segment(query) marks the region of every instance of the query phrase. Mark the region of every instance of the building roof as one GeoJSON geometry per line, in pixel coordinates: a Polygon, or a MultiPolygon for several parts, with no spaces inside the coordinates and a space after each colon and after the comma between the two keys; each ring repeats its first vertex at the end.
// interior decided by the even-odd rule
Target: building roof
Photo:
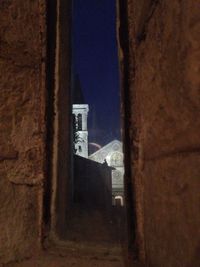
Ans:
{"type": "Polygon", "coordinates": [[[90,159],[86,158],[76,154],[74,154],[74,160],[77,161],[82,162],[83,166],[86,166],[84,167],[88,166],[93,165],[93,166],[106,168],[110,170],[114,170],[116,169],[111,166],[108,166],[108,165],[104,163],[100,163],[96,161],[94,161],[90,159]]]}
{"type": "Polygon", "coordinates": [[[108,164],[110,163],[109,160],[111,155],[116,152],[119,153],[121,153],[123,156],[122,146],[122,142],[121,142],[118,140],[114,140],[112,141],[100,149],[93,153],[94,154],[89,155],[89,159],[102,163],[103,163],[106,158],[108,164]]]}

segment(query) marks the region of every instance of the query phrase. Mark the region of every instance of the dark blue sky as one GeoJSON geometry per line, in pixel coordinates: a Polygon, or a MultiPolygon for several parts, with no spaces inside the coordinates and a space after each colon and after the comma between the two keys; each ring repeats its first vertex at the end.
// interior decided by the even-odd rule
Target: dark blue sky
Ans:
{"type": "Polygon", "coordinates": [[[119,119],[120,115],[119,82],[119,74],[118,59],[116,37],[116,11],[115,0],[73,0],[73,31],[72,29],[73,42],[72,46],[73,50],[73,71],[79,75],[85,100],[89,105],[90,110],[88,119],[89,131],[89,141],[99,143],[103,145],[111,141],[116,138],[119,139],[120,125],[119,119]]]}

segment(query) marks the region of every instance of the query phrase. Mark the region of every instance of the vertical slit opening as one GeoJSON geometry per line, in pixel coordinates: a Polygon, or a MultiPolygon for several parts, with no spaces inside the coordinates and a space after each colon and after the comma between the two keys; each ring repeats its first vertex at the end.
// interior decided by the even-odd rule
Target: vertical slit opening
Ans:
{"type": "Polygon", "coordinates": [[[89,0],[85,2],[76,0],[71,3],[63,0],[53,1],[49,0],[48,33],[48,67],[47,72],[49,77],[47,83],[50,104],[47,108],[47,139],[48,143],[47,148],[48,153],[53,155],[52,159],[48,157],[49,169],[48,176],[53,178],[47,181],[44,203],[51,203],[45,211],[44,220],[47,225],[51,217],[51,230],[52,236],[76,246],[84,243],[91,247],[101,245],[113,251],[113,247],[123,250],[128,242],[130,255],[133,251],[137,259],[137,252],[135,244],[136,234],[135,212],[131,169],[130,164],[130,153],[131,145],[129,132],[130,116],[129,65],[129,50],[127,8],[127,1],[119,1],[118,11],[115,0],[95,2],[89,0]],[[95,21],[100,14],[98,28],[91,30],[92,21],[88,22],[86,2],[90,2],[93,6],[92,15],[95,21]],[[119,62],[116,26],[118,18],[120,22],[119,34],[120,44],[123,51],[124,61],[120,67],[119,62]],[[76,45],[85,51],[85,55],[75,52],[73,35],[75,31],[82,36],[76,45]],[[109,47],[105,54],[96,52],[100,58],[95,58],[95,38],[97,38],[97,51],[107,45],[109,47]],[[85,26],[86,31],[75,29],[75,15],[80,28],[85,26]],[[77,11],[73,5],[78,2],[85,6],[77,11]],[[55,21],[57,15],[57,29],[51,20],[52,11],[55,21]],[[107,15],[103,3],[107,6],[113,4],[107,15]],[[104,41],[112,35],[112,40],[105,45],[104,41]],[[109,95],[109,86],[113,91],[113,96],[109,95]],[[87,34],[88,36],[85,45],[83,41],[87,34]],[[109,58],[114,49],[113,59],[109,58]],[[99,37],[95,37],[95,32],[99,33],[99,37]],[[90,69],[90,75],[84,72],[90,69]],[[106,32],[106,39],[102,36],[106,32]],[[75,64],[75,57],[79,58],[75,64]],[[55,120],[58,127],[55,129],[55,120]],[[118,119],[114,118],[117,113],[118,119]],[[100,103],[100,98],[104,100],[100,103]],[[117,10],[119,14],[117,19],[117,10]],[[118,129],[114,128],[118,125],[118,129]]]}

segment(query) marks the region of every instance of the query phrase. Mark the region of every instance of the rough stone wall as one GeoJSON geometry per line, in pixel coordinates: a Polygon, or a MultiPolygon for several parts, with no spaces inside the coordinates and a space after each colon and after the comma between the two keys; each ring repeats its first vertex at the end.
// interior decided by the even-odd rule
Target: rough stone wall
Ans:
{"type": "Polygon", "coordinates": [[[0,116],[0,225],[0,261],[1,263],[19,259],[25,257],[30,257],[40,245],[40,230],[42,202],[42,185],[44,177],[44,163],[45,159],[44,148],[44,138],[45,134],[44,119],[44,112],[45,108],[44,101],[45,92],[44,87],[45,78],[43,65],[45,48],[44,35],[44,5],[42,0],[19,0],[15,1],[7,0],[2,0],[0,4],[0,116]]]}
{"type": "Polygon", "coordinates": [[[132,120],[137,131],[130,132],[134,151],[138,150],[138,154],[133,155],[135,179],[138,222],[138,237],[140,245],[140,257],[145,259],[147,266],[160,267],[200,267],[200,215],[199,211],[200,205],[200,141],[199,137],[200,129],[200,31],[200,0],[186,0],[182,1],[174,0],[142,0],[128,0],[130,51],[130,84],[132,100],[132,120]]]}

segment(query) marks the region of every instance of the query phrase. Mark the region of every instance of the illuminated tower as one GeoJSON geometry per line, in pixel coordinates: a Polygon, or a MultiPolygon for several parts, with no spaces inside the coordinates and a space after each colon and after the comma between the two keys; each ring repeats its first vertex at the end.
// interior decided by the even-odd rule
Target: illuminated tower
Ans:
{"type": "Polygon", "coordinates": [[[88,104],[85,104],[82,90],[80,82],[78,75],[76,75],[75,80],[74,78],[72,86],[73,100],[72,112],[73,116],[74,144],[74,148],[75,154],[79,155],[83,157],[88,158],[88,135],[87,122],[87,118],[89,110],[89,108],[88,104]]]}
{"type": "Polygon", "coordinates": [[[74,142],[75,152],[76,154],[86,158],[88,158],[88,136],[87,123],[87,119],[89,108],[88,104],[73,104],[73,112],[72,110],[73,116],[73,123],[75,134],[74,142]]]}

